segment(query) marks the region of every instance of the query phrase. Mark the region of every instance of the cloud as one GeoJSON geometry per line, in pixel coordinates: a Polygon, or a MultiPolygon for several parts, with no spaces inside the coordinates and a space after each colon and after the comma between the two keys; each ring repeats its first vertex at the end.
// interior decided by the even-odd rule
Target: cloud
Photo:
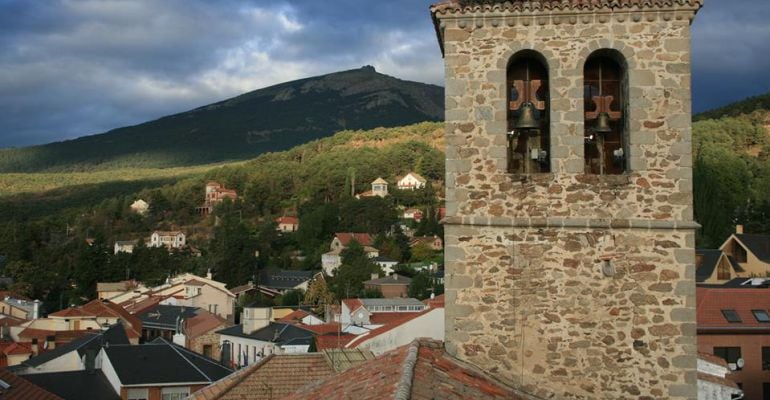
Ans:
{"type": "MultiPolygon", "coordinates": [[[[429,0],[391,0],[387,2],[344,0],[325,2],[314,0],[131,0],[52,0],[48,1],[0,0],[0,147],[26,145],[92,134],[201,106],[262,87],[311,76],[373,64],[379,71],[399,78],[438,84],[443,83],[443,64],[428,12],[429,0]]],[[[765,21],[770,18],[770,3],[765,0],[708,1],[693,25],[694,102],[696,111],[770,89],[764,73],[770,66],[765,46],[770,37],[765,21]]]]}

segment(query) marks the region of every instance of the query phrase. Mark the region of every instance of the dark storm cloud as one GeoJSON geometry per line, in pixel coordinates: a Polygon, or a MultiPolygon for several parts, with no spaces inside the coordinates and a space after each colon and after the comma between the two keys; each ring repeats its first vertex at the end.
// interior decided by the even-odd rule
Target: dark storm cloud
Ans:
{"type": "MultiPolygon", "coordinates": [[[[354,0],[319,1],[315,0],[162,0],[50,0],[0,0],[0,146],[33,144],[91,134],[185,110],[275,83],[372,64],[381,72],[404,79],[442,84],[443,66],[428,12],[429,0],[392,0],[385,2],[354,0]]],[[[694,102],[696,111],[770,89],[764,74],[770,66],[767,50],[770,37],[765,21],[769,18],[770,2],[765,0],[709,1],[694,24],[694,102]]]]}

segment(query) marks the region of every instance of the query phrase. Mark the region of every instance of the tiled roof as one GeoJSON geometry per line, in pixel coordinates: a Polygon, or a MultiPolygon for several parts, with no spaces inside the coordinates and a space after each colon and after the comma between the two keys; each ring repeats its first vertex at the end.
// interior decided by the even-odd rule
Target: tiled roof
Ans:
{"type": "Polygon", "coordinates": [[[388,184],[388,182],[383,179],[384,178],[379,177],[374,181],[373,180],[372,184],[388,184]]]}
{"type": "Polygon", "coordinates": [[[316,273],[312,271],[286,270],[265,270],[260,273],[260,286],[275,289],[291,289],[308,281],[311,280],[316,273]]]}
{"type": "Polygon", "coordinates": [[[416,340],[410,344],[396,349],[358,366],[314,384],[307,385],[283,400],[316,399],[355,399],[359,400],[390,399],[398,398],[460,400],[498,399],[517,400],[523,399],[514,390],[490,379],[479,372],[451,357],[445,353],[441,342],[429,340],[416,340]]]}
{"type": "MultiPolygon", "coordinates": [[[[137,285],[136,281],[130,281],[113,282],[97,282],[97,292],[108,291],[125,291],[137,285]]],[[[119,241],[115,244],[135,244],[139,241],[119,241]]]]}
{"type": "Polygon", "coordinates": [[[399,320],[403,319],[406,315],[419,314],[419,312],[376,312],[371,315],[369,319],[372,324],[376,325],[389,324],[399,320]]]}
{"type": "Polygon", "coordinates": [[[199,308],[195,307],[168,305],[158,305],[147,310],[138,316],[145,327],[169,330],[175,329],[178,319],[186,320],[194,317],[198,314],[199,308]]]}
{"type": "Polygon", "coordinates": [[[363,306],[363,302],[359,299],[345,299],[341,301],[346,305],[350,312],[352,312],[363,306]]]}
{"type": "Polygon", "coordinates": [[[95,317],[95,315],[90,313],[86,312],[78,307],[71,307],[66,309],[65,309],[52,313],[47,316],[52,317],[59,317],[63,318],[82,317],[95,317]]]}
{"type": "Polygon", "coordinates": [[[297,217],[289,216],[285,216],[281,217],[275,219],[278,224],[284,224],[297,225],[299,224],[299,220],[297,217]]]}
{"type": "Polygon", "coordinates": [[[697,306],[697,328],[699,332],[740,331],[761,333],[770,331],[770,322],[758,322],[751,310],[763,310],[770,313],[770,297],[765,289],[726,288],[698,287],[696,292],[697,306]],[[734,310],[742,322],[728,322],[722,310],[734,310]]]}
{"type": "Polygon", "coordinates": [[[124,309],[123,307],[108,300],[102,300],[96,299],[80,307],[86,312],[90,313],[98,317],[109,318],[118,318],[130,324],[130,326],[125,326],[127,334],[129,338],[136,338],[141,336],[142,325],[140,320],[137,316],[133,315],[124,309]]]}
{"type": "Polygon", "coordinates": [[[62,398],[51,393],[22,378],[3,368],[4,369],[0,369],[0,379],[11,386],[7,389],[0,389],[0,399],[5,400],[63,400],[62,398]]]}
{"type": "Polygon", "coordinates": [[[229,289],[233,294],[237,295],[241,293],[247,292],[253,289],[254,289],[254,287],[253,283],[249,283],[249,284],[242,285],[234,287],[230,289],[229,289]]]}
{"type": "Polygon", "coordinates": [[[316,349],[319,351],[331,349],[341,349],[345,348],[348,343],[357,337],[356,335],[345,333],[340,335],[334,334],[329,334],[317,335],[315,338],[316,345],[316,349]]]}
{"type": "Polygon", "coordinates": [[[720,357],[716,356],[712,354],[702,352],[698,352],[697,356],[698,358],[710,363],[715,364],[726,368],[729,366],[728,365],[727,361],[720,357]]]}
{"type": "Polygon", "coordinates": [[[292,324],[277,322],[269,322],[271,323],[267,326],[248,334],[243,333],[243,325],[237,325],[218,331],[219,334],[275,343],[282,344],[289,342],[293,342],[297,344],[301,342],[305,342],[309,343],[314,335],[314,332],[292,324]]]}
{"type": "MultiPolygon", "coordinates": [[[[349,343],[346,347],[358,347],[364,343],[396,328],[406,323],[422,316],[435,310],[430,308],[420,312],[398,313],[392,313],[395,314],[400,314],[400,318],[395,318],[387,322],[382,326],[375,329],[367,333],[360,335],[349,343]]],[[[379,313],[375,313],[370,320],[373,323],[377,323],[377,317],[379,313]]]]}
{"type": "Polygon", "coordinates": [[[203,310],[199,310],[197,315],[185,321],[185,334],[188,338],[193,339],[226,325],[228,321],[217,315],[203,310]]]}
{"type": "Polygon", "coordinates": [[[304,329],[309,330],[313,332],[318,335],[324,335],[332,333],[336,334],[337,332],[341,331],[341,323],[325,323],[323,324],[312,325],[302,324],[297,324],[295,325],[304,329]]]}
{"type": "Polygon", "coordinates": [[[322,353],[294,354],[272,355],[238,373],[200,391],[188,399],[207,400],[213,399],[232,400],[240,399],[261,400],[279,399],[310,383],[332,376],[334,372],[322,353]]]}
{"type": "Polygon", "coordinates": [[[371,236],[367,233],[358,233],[345,232],[341,233],[336,233],[335,235],[342,245],[346,247],[354,240],[363,246],[372,246],[373,240],[371,236]]]}
{"type": "Polygon", "coordinates": [[[201,280],[192,279],[190,280],[189,280],[184,283],[185,285],[194,286],[204,286],[208,285],[204,282],[199,281],[201,280]]]}
{"type": "Polygon", "coordinates": [[[31,349],[31,345],[28,343],[12,343],[3,350],[4,354],[9,355],[13,355],[30,354],[32,353],[31,349]]]}
{"type": "Polygon", "coordinates": [[[423,177],[415,172],[410,172],[404,176],[405,179],[405,177],[410,175],[415,178],[418,182],[425,183],[428,181],[423,177]]]}

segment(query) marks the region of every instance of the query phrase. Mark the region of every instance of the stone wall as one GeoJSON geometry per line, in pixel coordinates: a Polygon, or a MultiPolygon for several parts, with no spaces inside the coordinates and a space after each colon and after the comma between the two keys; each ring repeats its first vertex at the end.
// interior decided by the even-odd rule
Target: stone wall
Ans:
{"type": "Polygon", "coordinates": [[[496,8],[434,13],[443,39],[446,66],[447,180],[446,255],[447,347],[451,353],[524,390],[546,398],[593,399],[694,399],[696,395],[694,228],[692,206],[690,56],[690,21],[697,7],[681,5],[664,10],[648,8],[612,12],[529,10],[525,13],[496,8]],[[590,54],[599,49],[613,49],[623,55],[628,69],[628,173],[618,176],[600,176],[584,174],[583,64],[590,54]],[[507,123],[506,68],[512,56],[528,48],[541,54],[549,67],[552,174],[507,175],[507,123]],[[615,272],[607,275],[602,271],[607,259],[615,272]]]}

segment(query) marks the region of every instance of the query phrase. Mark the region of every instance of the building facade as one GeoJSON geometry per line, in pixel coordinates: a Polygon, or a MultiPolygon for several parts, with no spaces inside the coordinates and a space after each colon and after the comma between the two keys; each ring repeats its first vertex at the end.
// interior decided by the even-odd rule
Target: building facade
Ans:
{"type": "Polygon", "coordinates": [[[524,391],[548,398],[595,399],[640,398],[696,399],[696,369],[694,231],[692,200],[690,23],[703,2],[696,0],[629,2],[571,0],[558,2],[521,1],[499,2],[449,1],[430,7],[445,58],[446,90],[446,214],[445,223],[447,352],[524,391]]]}

